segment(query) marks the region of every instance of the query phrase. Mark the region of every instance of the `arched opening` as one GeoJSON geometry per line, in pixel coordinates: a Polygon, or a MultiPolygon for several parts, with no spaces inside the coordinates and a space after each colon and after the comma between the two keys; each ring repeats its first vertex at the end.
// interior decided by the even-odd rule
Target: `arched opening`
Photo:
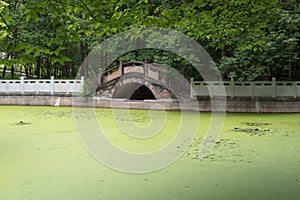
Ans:
{"type": "Polygon", "coordinates": [[[138,100],[153,99],[155,100],[155,97],[151,91],[145,86],[143,85],[141,86],[134,91],[130,98],[132,100],[138,100]]]}
{"type": "Polygon", "coordinates": [[[114,93],[113,98],[118,98],[134,100],[140,100],[151,99],[155,100],[156,99],[154,95],[150,89],[144,85],[143,85],[139,83],[129,83],[122,85],[123,86],[117,88],[117,89],[114,93]]]}

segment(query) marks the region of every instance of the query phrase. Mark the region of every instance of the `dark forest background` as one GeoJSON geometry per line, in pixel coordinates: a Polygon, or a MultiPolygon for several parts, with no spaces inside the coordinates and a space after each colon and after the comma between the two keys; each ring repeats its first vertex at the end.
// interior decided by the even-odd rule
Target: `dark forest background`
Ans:
{"type": "MultiPolygon", "coordinates": [[[[0,0],[0,79],[17,78],[22,71],[27,78],[48,78],[52,76],[59,78],[74,78],[81,64],[88,54],[95,46],[111,36],[133,28],[152,27],[158,27],[178,30],[195,40],[207,50],[217,65],[225,81],[233,78],[240,81],[269,80],[274,76],[279,80],[300,80],[300,9],[299,0],[176,0],[50,0],[0,0]]],[[[176,68],[188,78],[198,76],[188,62],[174,54],[153,49],[147,49],[128,53],[118,59],[124,61],[136,60],[160,63],[176,68]]]]}

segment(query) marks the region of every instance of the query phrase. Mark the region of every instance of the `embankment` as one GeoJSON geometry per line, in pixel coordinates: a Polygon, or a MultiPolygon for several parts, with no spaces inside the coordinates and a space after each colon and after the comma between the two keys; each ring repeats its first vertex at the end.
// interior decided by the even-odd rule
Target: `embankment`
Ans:
{"type": "MultiPolygon", "coordinates": [[[[169,99],[163,100],[151,100],[137,101],[121,99],[108,99],[95,97],[89,105],[97,107],[112,108],[110,107],[121,108],[148,109],[180,110],[197,111],[211,112],[213,107],[215,111],[238,112],[253,113],[300,113],[300,98],[228,98],[224,100],[216,98],[212,102],[210,98],[198,98],[198,100],[189,100],[179,103],[178,101],[169,99]],[[214,106],[211,106],[213,102],[214,106]]],[[[77,106],[79,101],[80,103],[79,97],[73,97],[70,95],[33,95],[0,95],[0,105],[20,105],[43,106],[72,106],[75,100],[77,106]]],[[[86,105],[84,102],[82,106],[86,105]]]]}

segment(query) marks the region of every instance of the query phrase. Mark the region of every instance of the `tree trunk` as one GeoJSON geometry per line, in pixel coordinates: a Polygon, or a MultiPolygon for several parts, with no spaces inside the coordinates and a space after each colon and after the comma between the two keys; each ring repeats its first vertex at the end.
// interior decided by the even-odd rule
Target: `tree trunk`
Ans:
{"type": "Polygon", "coordinates": [[[4,79],[6,74],[6,71],[7,67],[5,65],[2,72],[2,79],[4,79]]]}
{"type": "Polygon", "coordinates": [[[50,78],[51,74],[50,69],[51,65],[50,67],[50,57],[47,57],[45,60],[45,68],[46,66],[45,71],[45,78],[48,78],[46,79],[50,78]]]}
{"type": "Polygon", "coordinates": [[[55,77],[58,77],[57,69],[57,65],[54,65],[54,69],[53,74],[55,77]]]}
{"type": "Polygon", "coordinates": [[[36,62],[36,77],[39,78],[40,78],[40,74],[41,64],[41,58],[42,57],[38,56],[36,62]]]}
{"type": "Polygon", "coordinates": [[[85,51],[85,46],[84,42],[80,42],[80,47],[81,59],[81,63],[83,63],[83,67],[82,65],[80,73],[81,76],[85,76],[87,74],[85,74],[86,72],[85,67],[86,69],[86,64],[84,63],[85,61],[86,56],[85,51]]]}
{"type": "Polygon", "coordinates": [[[14,65],[12,65],[11,70],[11,78],[14,79],[14,76],[15,72],[14,74],[15,69],[14,71],[14,65]]]}
{"type": "Polygon", "coordinates": [[[224,45],[224,46],[221,53],[222,58],[227,56],[227,45],[224,45]]]}
{"type": "Polygon", "coordinates": [[[290,60],[289,65],[289,80],[293,79],[292,78],[292,64],[290,60]]]}
{"type": "Polygon", "coordinates": [[[25,71],[26,77],[29,77],[28,66],[27,65],[23,66],[25,67],[25,71]]]}

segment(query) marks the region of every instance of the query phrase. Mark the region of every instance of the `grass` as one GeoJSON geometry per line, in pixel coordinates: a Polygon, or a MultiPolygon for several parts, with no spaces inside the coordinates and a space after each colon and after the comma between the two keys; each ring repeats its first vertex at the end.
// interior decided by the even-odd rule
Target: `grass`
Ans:
{"type": "MultiPolygon", "coordinates": [[[[219,142],[206,158],[201,160],[197,157],[201,143],[210,122],[210,113],[200,113],[200,126],[192,145],[181,158],[170,166],[155,172],[144,174],[131,174],[119,172],[109,168],[100,163],[89,154],[82,144],[77,133],[71,107],[36,107],[14,106],[0,106],[0,183],[0,199],[92,199],[297,199],[300,194],[300,114],[247,114],[231,113],[227,114],[225,124],[219,142]]],[[[116,145],[128,151],[137,152],[148,152],[162,147],[171,141],[180,123],[180,112],[167,112],[167,120],[164,128],[154,136],[148,139],[135,139],[123,133],[116,125],[113,118],[118,118],[122,125],[130,123],[122,110],[113,116],[110,109],[96,109],[98,120],[108,138],[116,145]]],[[[152,123],[147,111],[130,110],[130,119],[142,128],[152,123]]],[[[164,121],[158,111],[153,120],[164,121]]],[[[191,120],[196,113],[189,113],[191,120]]],[[[177,154],[184,150],[179,146],[177,154]]]]}

